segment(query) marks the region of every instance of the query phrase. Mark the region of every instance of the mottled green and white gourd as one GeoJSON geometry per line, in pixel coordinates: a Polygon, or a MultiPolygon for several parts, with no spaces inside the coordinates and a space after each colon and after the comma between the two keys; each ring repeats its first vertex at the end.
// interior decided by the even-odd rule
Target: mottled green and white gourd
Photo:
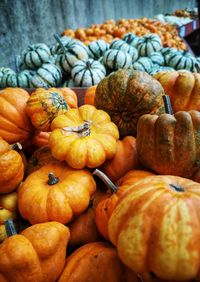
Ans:
{"type": "Polygon", "coordinates": [[[146,57],[140,57],[133,65],[133,69],[136,70],[145,71],[143,72],[151,73],[152,67],[153,69],[153,64],[150,58],[146,57]]]}
{"type": "Polygon", "coordinates": [[[71,76],[72,74],[73,83],[74,81],[75,86],[86,87],[93,86],[91,85],[96,85],[104,78],[106,74],[106,70],[104,66],[98,61],[96,61],[92,59],[90,59],[83,61],[79,61],[75,63],[72,69],[71,76]]]}
{"type": "Polygon", "coordinates": [[[0,88],[4,88],[6,87],[6,83],[7,75],[10,74],[14,73],[14,72],[11,68],[1,67],[0,70],[0,88]]]}
{"type": "Polygon", "coordinates": [[[114,49],[123,51],[123,52],[127,53],[131,56],[133,64],[138,58],[138,52],[136,48],[128,44],[123,40],[117,39],[115,39],[115,41],[114,39],[110,45],[110,49],[114,49]]]}
{"type": "Polygon", "coordinates": [[[120,50],[110,49],[104,53],[103,60],[104,65],[110,69],[111,70],[126,69],[130,68],[132,64],[132,60],[131,56],[127,53],[124,52],[120,50]]]}
{"type": "Polygon", "coordinates": [[[109,49],[109,44],[103,40],[98,40],[91,42],[88,46],[88,51],[89,57],[95,60],[97,60],[101,57],[102,57],[105,52],[109,49]]]}
{"type": "Polygon", "coordinates": [[[32,79],[32,83],[33,87],[38,88],[40,87],[45,88],[56,87],[60,85],[62,81],[62,72],[59,66],[56,65],[51,63],[45,63],[38,69],[36,73],[33,77],[32,79]]]}
{"type": "Polygon", "coordinates": [[[159,51],[162,47],[162,43],[160,37],[158,35],[154,34],[147,34],[139,39],[137,44],[137,48],[139,55],[140,56],[145,57],[145,56],[149,57],[152,53],[159,51]]]}
{"type": "Polygon", "coordinates": [[[174,71],[174,68],[169,67],[165,66],[153,65],[151,72],[148,74],[153,75],[159,72],[165,71],[166,72],[170,71],[174,71]]]}
{"type": "MultiPolygon", "coordinates": [[[[52,46],[50,48],[51,55],[56,55],[63,52],[62,49],[62,48],[59,43],[57,43],[52,46]]],[[[73,40],[71,37],[66,36],[62,36],[61,38],[60,36],[60,40],[65,47],[69,42],[73,40]]]]}
{"type": "Polygon", "coordinates": [[[160,52],[163,56],[164,60],[164,65],[167,65],[168,57],[172,55],[170,54],[176,54],[174,53],[178,52],[178,50],[174,48],[168,47],[164,48],[163,47],[160,51],[160,52]]]}
{"type": "Polygon", "coordinates": [[[29,45],[27,49],[23,51],[21,55],[22,57],[23,62],[26,67],[30,69],[37,69],[44,63],[48,61],[51,55],[49,47],[46,44],[42,43],[36,43],[38,44],[29,45]]]}
{"type": "Polygon", "coordinates": [[[130,32],[126,34],[125,34],[123,38],[121,39],[131,46],[135,47],[136,48],[138,43],[139,37],[134,34],[135,33],[130,32]]]}
{"type": "Polygon", "coordinates": [[[164,64],[164,59],[163,55],[159,52],[155,52],[151,54],[149,58],[150,58],[153,64],[158,64],[156,65],[163,66],[164,64]]]}
{"type": "Polygon", "coordinates": [[[195,71],[195,67],[196,59],[192,54],[187,51],[176,51],[178,52],[171,53],[167,56],[166,61],[166,65],[172,67],[176,70],[183,70],[181,69],[192,71],[192,72],[195,71]]]}
{"type": "Polygon", "coordinates": [[[56,62],[56,64],[60,66],[61,69],[64,74],[69,74],[71,71],[73,66],[77,61],[82,60],[87,60],[88,58],[88,50],[86,46],[81,42],[78,40],[73,39],[70,41],[65,45],[64,46],[60,40],[59,36],[55,35],[54,35],[59,44],[60,44],[62,52],[59,53],[56,62]]]}
{"type": "Polygon", "coordinates": [[[72,78],[67,80],[63,83],[62,87],[75,87],[75,85],[73,79],[72,78]]]}

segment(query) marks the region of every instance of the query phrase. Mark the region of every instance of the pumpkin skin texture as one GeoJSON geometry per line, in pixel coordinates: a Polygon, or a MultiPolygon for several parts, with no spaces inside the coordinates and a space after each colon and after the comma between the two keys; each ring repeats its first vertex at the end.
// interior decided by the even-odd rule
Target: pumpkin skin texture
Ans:
{"type": "Polygon", "coordinates": [[[106,159],[111,159],[115,154],[117,145],[117,141],[119,137],[119,133],[116,125],[110,120],[110,116],[105,112],[101,110],[97,110],[94,106],[88,105],[84,105],[76,109],[71,109],[66,112],[65,115],[61,115],[54,119],[51,125],[52,131],[49,138],[49,144],[52,154],[56,159],[67,162],[68,165],[77,169],[81,169],[86,166],[90,168],[97,167],[103,164],[106,159]]]}
{"type": "Polygon", "coordinates": [[[181,111],[177,112],[173,115],[167,114],[162,114],[160,117],[156,115],[143,115],[138,122],[137,147],[138,157],[143,165],[159,174],[174,175],[190,178],[195,171],[199,168],[200,152],[200,141],[199,137],[200,127],[200,113],[194,110],[187,112],[181,111]]]}
{"type": "Polygon", "coordinates": [[[200,233],[199,213],[200,201],[200,185],[188,179],[174,176],[149,176],[144,179],[139,181],[132,185],[119,201],[112,214],[108,223],[108,227],[109,237],[112,243],[117,247],[119,256],[123,263],[137,273],[152,272],[161,279],[172,281],[187,281],[196,277],[200,268],[200,255],[199,248],[196,247],[200,233]]]}
{"type": "Polygon", "coordinates": [[[1,195],[0,196],[0,243],[2,243],[4,239],[5,239],[7,235],[6,234],[5,225],[5,221],[9,219],[16,220],[17,216],[17,194],[16,192],[12,192],[12,193],[1,195]]]}
{"type": "Polygon", "coordinates": [[[59,89],[61,92],[63,96],[66,101],[69,108],[77,108],[78,106],[78,101],[76,93],[74,91],[67,87],[64,87],[59,89]]]}
{"type": "Polygon", "coordinates": [[[95,99],[95,105],[96,107],[105,111],[110,115],[112,120],[118,127],[120,133],[120,137],[124,137],[128,135],[136,136],[137,122],[140,116],[146,113],[154,114],[155,113],[160,113],[164,112],[163,102],[162,95],[164,95],[164,91],[161,85],[154,79],[146,73],[144,72],[133,70],[119,70],[111,74],[101,81],[98,85],[96,90],[95,99]]]}
{"type": "Polygon", "coordinates": [[[101,168],[101,170],[111,179],[109,180],[115,181],[117,180],[126,174],[131,169],[139,167],[139,161],[137,156],[136,143],[136,139],[131,136],[127,136],[122,139],[123,140],[118,140],[117,143],[117,150],[114,157],[110,160],[106,161],[101,168]]]}
{"type": "Polygon", "coordinates": [[[12,149],[6,141],[4,141],[0,136],[0,194],[5,193],[7,193],[11,192],[15,190],[22,180],[24,176],[24,164],[22,158],[18,152],[12,149]]]}
{"type": "Polygon", "coordinates": [[[95,218],[96,224],[100,233],[101,233],[103,237],[109,240],[108,229],[108,222],[112,213],[116,206],[119,200],[128,189],[129,189],[130,185],[148,176],[150,176],[155,175],[152,173],[147,171],[139,170],[130,170],[125,176],[121,178],[116,182],[117,186],[117,191],[113,192],[110,188],[104,198],[99,202],[96,208],[96,214],[95,218]]]}
{"type": "Polygon", "coordinates": [[[67,243],[69,239],[69,229],[65,226],[57,222],[47,222],[49,223],[37,224],[26,229],[19,235],[17,234],[5,239],[3,243],[0,246],[0,277],[2,275],[6,282],[55,282],[63,269],[65,263],[66,249],[67,243]]]}
{"type": "Polygon", "coordinates": [[[36,148],[38,148],[48,145],[48,141],[50,132],[37,131],[37,129],[33,137],[32,141],[32,145],[36,148]]]}
{"type": "Polygon", "coordinates": [[[25,111],[26,103],[30,96],[25,90],[18,88],[7,88],[0,91],[0,136],[6,141],[10,144],[17,142],[24,144],[31,138],[33,129],[28,116],[25,111]]]}
{"type": "Polygon", "coordinates": [[[187,71],[179,70],[181,71],[161,72],[160,72],[154,75],[154,79],[155,77],[162,85],[166,93],[170,98],[171,104],[174,112],[181,111],[197,110],[200,111],[200,74],[198,73],[194,73],[187,71]]]}
{"type": "Polygon", "coordinates": [[[63,97],[62,92],[59,90],[55,88],[45,89],[39,88],[34,92],[32,93],[28,101],[27,102],[26,111],[31,120],[31,121],[35,128],[41,131],[50,131],[50,126],[53,119],[58,115],[65,113],[66,110],[67,112],[68,107],[67,103],[63,97]]]}
{"type": "Polygon", "coordinates": [[[72,222],[68,225],[68,226],[70,230],[70,235],[69,246],[75,247],[76,246],[80,246],[88,243],[97,241],[102,239],[102,238],[97,228],[95,221],[95,213],[96,207],[99,202],[105,194],[106,193],[102,190],[98,189],[91,197],[90,204],[87,210],[72,222]]]}
{"type": "Polygon", "coordinates": [[[28,176],[20,187],[18,197],[18,205],[20,214],[32,224],[40,223],[50,221],[57,221],[65,224],[72,220],[74,216],[78,216],[86,210],[90,201],[90,196],[96,191],[96,184],[90,172],[86,170],[75,170],[63,164],[50,164],[42,167],[28,176]],[[49,173],[53,173],[56,178],[58,178],[58,182],[54,184],[50,177],[48,182],[48,177],[49,173]]]}
{"type": "Polygon", "coordinates": [[[119,259],[117,255],[116,249],[107,243],[99,242],[93,242],[85,245],[75,251],[71,256],[67,258],[66,263],[64,270],[59,279],[58,282],[78,282],[82,281],[93,282],[102,282],[106,281],[119,282],[123,281],[126,282],[133,282],[138,280],[135,280],[136,276],[132,271],[124,266],[119,259]]]}
{"type": "Polygon", "coordinates": [[[89,87],[86,91],[84,99],[84,104],[86,104],[93,105],[94,107],[94,102],[95,94],[97,86],[98,85],[94,85],[94,86],[89,87]]]}

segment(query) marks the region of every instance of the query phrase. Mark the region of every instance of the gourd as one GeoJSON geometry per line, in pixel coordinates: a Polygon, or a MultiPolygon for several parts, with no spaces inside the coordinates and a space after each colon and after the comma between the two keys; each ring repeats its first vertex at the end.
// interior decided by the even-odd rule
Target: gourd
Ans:
{"type": "Polygon", "coordinates": [[[114,49],[124,51],[122,52],[130,54],[131,58],[132,58],[132,62],[135,62],[138,58],[138,53],[137,49],[127,43],[124,40],[116,39],[115,40],[114,39],[110,45],[110,49],[114,49]]]}
{"type": "MultiPolygon", "coordinates": [[[[62,46],[61,47],[60,43],[56,43],[55,45],[51,46],[50,51],[52,55],[57,55],[61,53],[62,53],[62,46]]],[[[72,41],[72,38],[68,36],[63,36],[59,38],[62,44],[63,45],[65,46],[70,42],[72,41]]]]}
{"type": "Polygon", "coordinates": [[[150,58],[153,64],[158,64],[156,65],[163,66],[164,64],[164,59],[163,55],[159,52],[153,52],[155,53],[151,53],[151,54],[149,58],[150,58]]]}
{"type": "Polygon", "coordinates": [[[135,47],[136,49],[137,45],[138,42],[139,38],[139,37],[134,34],[135,33],[130,32],[128,33],[127,33],[122,37],[122,41],[123,40],[128,44],[131,46],[135,47]]]}
{"type": "Polygon", "coordinates": [[[92,42],[86,47],[88,47],[88,51],[89,57],[95,60],[97,60],[101,57],[102,57],[106,50],[107,51],[109,48],[109,44],[103,40],[97,40],[92,42]]]}
{"type": "Polygon", "coordinates": [[[185,70],[194,71],[195,69],[195,65],[196,59],[187,51],[177,51],[177,52],[169,54],[166,60],[166,64],[171,67],[172,67],[176,70],[180,70],[185,69],[185,70]]]}
{"type": "Polygon", "coordinates": [[[11,74],[15,72],[12,70],[12,69],[4,67],[1,67],[0,70],[0,88],[5,88],[6,86],[6,79],[8,74],[11,74]]]}
{"type": "Polygon", "coordinates": [[[150,73],[153,67],[153,64],[151,59],[147,57],[141,57],[132,65],[134,66],[132,66],[134,70],[144,71],[145,72],[150,73]]]}
{"type": "Polygon", "coordinates": [[[130,55],[129,54],[119,50],[109,49],[111,50],[106,51],[103,56],[103,62],[105,66],[113,70],[124,69],[126,69],[130,67],[132,63],[132,59],[130,55]]]}
{"type": "Polygon", "coordinates": [[[95,85],[96,86],[92,86],[87,89],[85,93],[84,100],[84,104],[94,105],[94,102],[95,94],[97,86],[95,85]]]}
{"type": "Polygon", "coordinates": [[[148,34],[138,39],[137,48],[139,55],[140,56],[145,57],[145,56],[149,57],[152,53],[159,51],[162,47],[162,43],[160,37],[158,35],[154,34],[148,34]]]}

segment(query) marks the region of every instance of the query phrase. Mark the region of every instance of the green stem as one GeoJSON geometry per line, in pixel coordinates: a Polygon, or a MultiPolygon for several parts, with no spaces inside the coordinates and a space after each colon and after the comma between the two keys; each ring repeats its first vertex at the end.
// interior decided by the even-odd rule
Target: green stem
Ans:
{"type": "Polygon", "coordinates": [[[166,96],[162,96],[164,102],[165,112],[168,114],[173,115],[173,110],[172,109],[170,100],[169,96],[165,95],[166,96]]]}
{"type": "Polygon", "coordinates": [[[111,189],[113,193],[117,192],[118,188],[103,172],[98,169],[95,169],[94,173],[93,171],[93,175],[95,175],[99,177],[105,184],[108,188],[109,189],[111,189]]]}
{"type": "Polygon", "coordinates": [[[50,172],[48,175],[48,183],[47,181],[48,185],[54,185],[58,183],[59,182],[59,178],[55,176],[53,172],[50,172]]]}
{"type": "Polygon", "coordinates": [[[19,56],[16,56],[15,59],[15,63],[16,73],[19,73],[20,72],[19,65],[19,56]]]}
{"type": "Polygon", "coordinates": [[[6,234],[7,232],[7,237],[10,237],[16,234],[17,234],[13,221],[14,220],[9,219],[7,220],[6,220],[5,224],[6,234]]]}
{"type": "Polygon", "coordinates": [[[59,44],[62,49],[64,54],[65,54],[66,50],[65,47],[62,42],[59,35],[56,33],[55,32],[54,37],[59,44]]]}

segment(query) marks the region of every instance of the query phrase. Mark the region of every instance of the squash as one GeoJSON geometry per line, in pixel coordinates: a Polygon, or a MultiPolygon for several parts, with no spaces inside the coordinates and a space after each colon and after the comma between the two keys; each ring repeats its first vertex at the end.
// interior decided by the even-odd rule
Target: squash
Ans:
{"type": "Polygon", "coordinates": [[[30,174],[19,188],[18,197],[18,205],[21,216],[32,224],[40,223],[50,221],[57,221],[65,224],[72,220],[72,219],[85,211],[89,205],[90,197],[96,190],[96,185],[91,173],[87,170],[76,170],[71,168],[64,164],[60,163],[54,164],[55,163],[50,163],[44,166],[30,174]]]}
{"type": "Polygon", "coordinates": [[[26,229],[20,234],[16,234],[13,224],[8,220],[6,224],[8,236],[0,246],[0,281],[4,282],[55,282],[63,270],[65,264],[66,248],[70,235],[67,227],[57,222],[52,222],[37,224],[26,229]]]}
{"type": "Polygon", "coordinates": [[[7,88],[0,91],[0,135],[3,139],[11,144],[17,142],[19,142],[24,145],[31,137],[33,133],[33,129],[25,110],[27,100],[29,99],[29,94],[25,90],[18,88],[7,88]]]}
{"type": "Polygon", "coordinates": [[[195,70],[195,66],[196,60],[194,56],[190,53],[187,51],[177,51],[179,52],[170,53],[167,58],[166,61],[167,66],[173,67],[176,70],[180,70],[184,69],[186,70],[193,71],[195,70]]]}
{"type": "Polygon", "coordinates": [[[60,39],[60,40],[62,44],[61,46],[59,43],[57,43],[53,45],[50,47],[50,51],[53,56],[62,53],[62,45],[67,46],[66,45],[70,42],[71,42],[72,38],[68,36],[63,36],[58,38],[60,39]]]}
{"type": "Polygon", "coordinates": [[[97,60],[101,57],[102,57],[106,50],[107,51],[109,48],[109,44],[103,40],[97,40],[92,42],[88,45],[88,49],[89,57],[95,60],[97,60]]]}
{"type": "Polygon", "coordinates": [[[151,54],[149,58],[151,59],[151,60],[153,64],[158,64],[156,65],[163,66],[164,64],[164,59],[163,55],[159,52],[154,52],[152,53],[151,54]]]}
{"type": "Polygon", "coordinates": [[[66,113],[55,118],[51,125],[52,132],[50,133],[49,144],[52,154],[56,159],[67,162],[68,165],[77,169],[81,169],[86,166],[90,168],[98,167],[104,163],[106,159],[112,159],[115,153],[117,145],[117,141],[119,137],[119,133],[116,125],[110,120],[110,116],[105,112],[101,110],[97,110],[94,106],[88,105],[84,105],[76,109],[69,109],[66,113]]]}
{"type": "Polygon", "coordinates": [[[127,43],[124,40],[116,39],[115,40],[114,39],[110,45],[110,49],[114,49],[124,51],[122,52],[130,54],[133,64],[138,58],[138,53],[137,49],[127,43]]]}
{"type": "Polygon", "coordinates": [[[132,63],[132,59],[130,55],[129,54],[119,50],[109,49],[111,50],[106,51],[103,56],[103,62],[105,66],[113,70],[117,70],[123,68],[121,69],[126,69],[130,67],[132,63]]]}
{"type": "Polygon", "coordinates": [[[68,106],[70,107],[68,108],[77,108],[78,106],[78,99],[76,94],[75,91],[74,91],[71,89],[67,87],[63,87],[59,89],[61,91],[62,95],[66,101],[68,106]]]}
{"type": "Polygon", "coordinates": [[[7,236],[6,232],[5,225],[6,220],[11,219],[14,221],[16,221],[17,217],[17,194],[16,192],[12,192],[12,193],[1,195],[0,196],[0,243],[2,243],[7,236]]]}
{"type": "Polygon", "coordinates": [[[94,107],[94,102],[95,94],[97,86],[95,85],[93,86],[91,86],[86,90],[84,98],[84,104],[93,105],[94,107]]]}
{"type": "Polygon", "coordinates": [[[6,82],[6,78],[9,77],[6,75],[14,73],[14,71],[12,69],[3,67],[0,67],[0,88],[5,88],[7,84],[6,82]]]}
{"type": "Polygon", "coordinates": [[[192,110],[188,112],[184,111],[177,112],[173,115],[169,114],[169,112],[160,116],[147,114],[142,116],[138,121],[137,134],[137,150],[139,159],[143,165],[159,174],[174,175],[186,177],[190,178],[195,171],[200,167],[200,141],[198,133],[200,126],[200,112],[192,110]]]}
{"type": "Polygon", "coordinates": [[[106,281],[115,282],[122,282],[120,281],[129,282],[136,282],[137,280],[136,275],[129,269],[122,264],[117,255],[116,249],[108,243],[98,242],[94,242],[85,245],[75,251],[72,255],[68,257],[66,261],[66,265],[58,281],[59,282],[76,282],[81,281],[86,282],[102,282],[106,281]]]}
{"type": "Polygon", "coordinates": [[[106,74],[106,70],[104,66],[98,61],[96,61],[92,59],[88,59],[88,60],[77,61],[73,66],[71,72],[72,78],[74,82],[75,86],[85,87],[89,87],[93,85],[97,85],[105,76],[106,74]]]}
{"type": "Polygon", "coordinates": [[[200,74],[198,73],[192,73],[188,71],[179,70],[179,71],[164,72],[160,72],[154,75],[155,80],[156,79],[160,82],[164,89],[166,94],[170,97],[171,104],[174,112],[180,111],[184,111],[195,110],[200,111],[200,74]]]}
{"type": "Polygon", "coordinates": [[[140,57],[135,63],[134,61],[133,68],[135,70],[137,70],[149,73],[151,73],[153,66],[152,60],[150,58],[146,57],[140,57]]]}
{"type": "Polygon", "coordinates": [[[162,95],[164,95],[164,91],[160,83],[159,83],[149,75],[144,72],[132,70],[119,70],[116,72],[112,73],[101,81],[98,85],[96,90],[95,99],[95,105],[96,107],[105,111],[110,115],[112,120],[118,127],[120,134],[120,138],[130,135],[136,136],[137,124],[139,117],[146,113],[151,113],[149,114],[158,113],[159,114],[164,112],[163,102],[162,95]]]}
{"type": "Polygon", "coordinates": [[[134,34],[135,33],[130,32],[128,33],[126,33],[122,38],[123,42],[124,41],[131,46],[135,47],[136,48],[137,46],[137,42],[138,44],[139,37],[134,34]]]}
{"type": "Polygon", "coordinates": [[[123,263],[137,273],[152,272],[158,277],[165,280],[174,281],[187,281],[194,279],[198,274],[200,267],[199,263],[200,251],[196,246],[200,233],[199,218],[198,218],[200,203],[200,185],[188,179],[175,176],[162,176],[150,176],[131,185],[120,200],[112,213],[108,223],[108,231],[110,240],[117,248],[119,256],[123,263]]]}
{"type": "Polygon", "coordinates": [[[48,141],[50,132],[36,131],[38,130],[36,130],[32,140],[32,145],[35,146],[33,147],[37,149],[41,147],[46,146],[48,145],[48,141]]]}
{"type": "Polygon", "coordinates": [[[162,45],[161,40],[159,36],[155,34],[148,34],[138,39],[137,48],[139,55],[139,56],[143,57],[147,56],[148,57],[153,53],[159,51],[162,47],[162,45]]]}

